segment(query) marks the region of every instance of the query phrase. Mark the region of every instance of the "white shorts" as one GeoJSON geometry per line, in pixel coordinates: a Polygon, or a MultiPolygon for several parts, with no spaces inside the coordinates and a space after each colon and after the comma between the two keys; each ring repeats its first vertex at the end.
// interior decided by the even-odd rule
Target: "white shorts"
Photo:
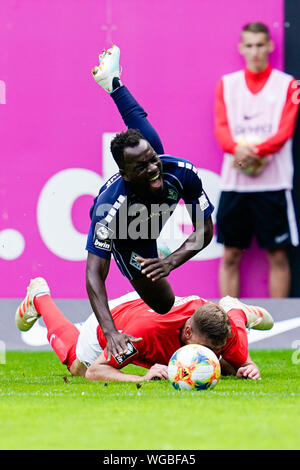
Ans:
{"type": "MultiPolygon", "coordinates": [[[[99,324],[97,318],[93,312],[87,319],[84,323],[80,325],[80,332],[77,343],[76,348],[76,358],[88,368],[99,356],[103,350],[100,345],[97,338],[97,328],[99,324]]],[[[109,301],[109,305],[110,309],[111,309],[123,303],[140,298],[136,292],[131,292],[116,299],[109,301]]]]}
{"type": "Polygon", "coordinates": [[[102,351],[97,338],[97,330],[98,322],[96,317],[93,312],[87,319],[80,327],[80,332],[77,343],[76,348],[76,355],[77,359],[87,367],[88,367],[98,358],[102,351]]]}

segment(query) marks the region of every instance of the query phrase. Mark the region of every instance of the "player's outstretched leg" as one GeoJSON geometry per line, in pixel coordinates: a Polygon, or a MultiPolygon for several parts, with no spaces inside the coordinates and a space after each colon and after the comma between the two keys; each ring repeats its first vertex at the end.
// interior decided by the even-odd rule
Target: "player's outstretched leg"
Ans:
{"type": "Polygon", "coordinates": [[[246,327],[261,330],[268,330],[272,328],[274,324],[274,321],[270,313],[264,308],[257,306],[248,305],[243,303],[238,299],[230,296],[225,296],[219,300],[219,305],[227,312],[233,309],[241,309],[245,313],[247,320],[246,327]]]}
{"type": "Polygon", "coordinates": [[[158,134],[147,118],[147,114],[129,91],[122,83],[120,80],[121,72],[121,68],[119,64],[120,54],[120,49],[115,44],[109,49],[105,50],[99,56],[100,63],[92,71],[95,81],[106,91],[111,95],[116,105],[127,128],[132,129],[138,129],[158,154],[163,154],[164,152],[163,146],[158,134]]]}
{"type": "Polygon", "coordinates": [[[76,347],[79,335],[79,331],[76,326],[65,317],[53,300],[50,295],[50,290],[46,280],[40,277],[31,280],[27,290],[27,295],[16,311],[15,319],[17,327],[22,331],[26,331],[30,329],[39,317],[42,317],[47,329],[47,338],[52,348],[62,363],[66,365],[73,375],[83,375],[76,366],[76,374],[72,371],[71,367],[75,361],[79,362],[76,357],[76,347]]]}

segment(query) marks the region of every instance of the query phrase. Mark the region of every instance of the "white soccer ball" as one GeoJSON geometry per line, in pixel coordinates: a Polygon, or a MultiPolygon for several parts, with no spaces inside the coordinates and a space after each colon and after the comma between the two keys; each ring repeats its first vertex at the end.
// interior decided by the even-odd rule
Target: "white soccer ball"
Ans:
{"type": "MultiPolygon", "coordinates": [[[[267,157],[257,157],[255,161],[252,165],[245,168],[238,168],[238,170],[250,176],[258,176],[265,168],[269,164],[271,160],[271,156],[267,157]]],[[[240,145],[248,145],[253,146],[257,145],[261,143],[261,139],[258,135],[252,134],[245,134],[234,140],[240,145]]]]}
{"type": "Polygon", "coordinates": [[[175,352],[171,358],[168,365],[168,371],[169,379],[173,387],[177,390],[202,390],[215,387],[220,379],[221,371],[219,360],[212,350],[204,346],[196,344],[191,344],[182,347],[175,352]]]}

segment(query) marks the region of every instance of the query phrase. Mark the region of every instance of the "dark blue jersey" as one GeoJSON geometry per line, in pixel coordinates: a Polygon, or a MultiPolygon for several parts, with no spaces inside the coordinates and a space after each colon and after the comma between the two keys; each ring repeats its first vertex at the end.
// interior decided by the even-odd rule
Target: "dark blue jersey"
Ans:
{"type": "Polygon", "coordinates": [[[113,252],[116,261],[120,260],[119,268],[122,262],[126,255],[131,257],[130,250],[143,257],[155,257],[156,241],[164,225],[174,211],[180,199],[184,201],[194,226],[209,218],[214,209],[203,189],[197,168],[190,162],[186,160],[167,155],[161,155],[160,158],[162,162],[164,183],[164,193],[159,202],[141,200],[133,191],[130,183],[126,182],[119,173],[112,176],[100,190],[99,194],[95,199],[90,214],[92,220],[88,236],[86,250],[108,260],[113,252]]]}

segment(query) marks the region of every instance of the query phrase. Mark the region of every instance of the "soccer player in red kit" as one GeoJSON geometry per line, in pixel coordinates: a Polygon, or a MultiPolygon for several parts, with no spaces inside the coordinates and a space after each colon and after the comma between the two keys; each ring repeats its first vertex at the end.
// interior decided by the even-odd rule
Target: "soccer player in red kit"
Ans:
{"type": "Polygon", "coordinates": [[[80,330],[64,316],[52,299],[47,282],[42,278],[36,278],[31,281],[27,289],[27,295],[16,311],[16,324],[20,330],[27,331],[41,315],[48,330],[47,337],[51,346],[62,363],[66,365],[72,375],[80,375],[89,380],[136,381],[149,380],[154,378],[168,379],[167,366],[171,357],[176,350],[187,344],[201,344],[213,350],[220,359],[223,374],[228,373],[253,379],[260,379],[259,369],[249,357],[246,328],[269,329],[273,327],[273,319],[265,309],[244,304],[237,299],[228,296],[221,299],[218,305],[197,296],[191,296],[177,298],[173,307],[166,315],[160,315],[153,311],[134,292],[113,301],[111,305],[113,319],[117,328],[132,337],[126,355],[108,357],[106,346],[106,339],[94,315],[90,315],[80,330]],[[150,369],[144,376],[123,373],[120,369],[131,363],[150,369]]]}

